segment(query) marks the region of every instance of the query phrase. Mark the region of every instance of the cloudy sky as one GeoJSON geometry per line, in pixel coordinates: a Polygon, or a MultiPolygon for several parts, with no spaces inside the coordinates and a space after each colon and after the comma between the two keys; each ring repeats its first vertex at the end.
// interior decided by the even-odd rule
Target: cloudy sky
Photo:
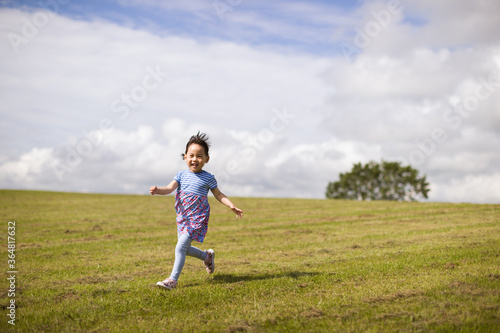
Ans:
{"type": "Polygon", "coordinates": [[[394,159],[417,168],[431,183],[430,201],[500,203],[500,1],[492,0],[400,0],[385,1],[255,0],[98,0],[82,1],[62,0],[16,1],[4,0],[0,2],[0,188],[87,192],[148,194],[149,186],[168,184],[177,171],[186,168],[180,156],[189,137],[198,131],[209,133],[212,142],[211,159],[204,169],[216,175],[222,191],[230,196],[323,198],[328,182],[337,180],[340,172],[349,172],[353,163],[394,159]]]}

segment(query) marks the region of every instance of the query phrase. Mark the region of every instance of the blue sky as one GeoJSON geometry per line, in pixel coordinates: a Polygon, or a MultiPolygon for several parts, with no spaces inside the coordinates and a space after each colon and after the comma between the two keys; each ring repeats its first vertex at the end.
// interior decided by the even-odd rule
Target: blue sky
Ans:
{"type": "MultiPolygon", "coordinates": [[[[300,32],[308,33],[331,29],[335,17],[330,14],[325,16],[325,10],[338,15],[347,16],[356,9],[357,1],[310,1],[306,2],[294,1],[245,1],[241,0],[219,1],[196,0],[196,1],[75,1],[61,1],[57,7],[49,1],[41,1],[47,8],[56,9],[58,14],[80,20],[92,21],[100,19],[136,29],[143,29],[158,35],[170,34],[208,40],[215,39],[222,39],[256,46],[275,45],[279,47],[286,46],[305,52],[315,52],[328,50],[328,45],[314,45],[315,40],[307,40],[300,32]],[[314,15],[323,15],[319,20],[310,18],[314,15]],[[281,29],[291,29],[285,35],[281,29]]],[[[41,8],[39,1],[5,1],[3,5],[7,7],[34,10],[41,8]]],[[[327,41],[329,37],[327,33],[316,35],[317,40],[327,41]]]]}
{"type": "Polygon", "coordinates": [[[500,21],[500,3],[492,1],[272,1],[160,1],[156,0],[86,1],[16,1],[0,0],[0,99],[0,188],[117,193],[146,193],[150,185],[168,184],[176,171],[185,167],[179,157],[189,136],[199,130],[207,132],[213,140],[212,158],[206,169],[219,177],[221,190],[232,196],[322,198],[328,181],[336,180],[339,173],[349,171],[353,163],[384,159],[406,162],[426,174],[431,184],[430,201],[500,202],[499,142],[500,138],[500,21]]]}

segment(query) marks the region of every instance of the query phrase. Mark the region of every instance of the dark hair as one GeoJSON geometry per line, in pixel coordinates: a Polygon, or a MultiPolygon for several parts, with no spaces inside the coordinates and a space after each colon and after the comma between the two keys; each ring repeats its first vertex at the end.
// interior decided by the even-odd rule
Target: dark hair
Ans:
{"type": "Polygon", "coordinates": [[[198,144],[204,148],[204,151],[207,156],[209,155],[209,146],[210,148],[209,138],[207,134],[198,132],[196,135],[191,136],[191,137],[186,145],[185,153],[181,155],[184,159],[184,155],[187,154],[188,149],[190,145],[194,144],[198,144]]]}

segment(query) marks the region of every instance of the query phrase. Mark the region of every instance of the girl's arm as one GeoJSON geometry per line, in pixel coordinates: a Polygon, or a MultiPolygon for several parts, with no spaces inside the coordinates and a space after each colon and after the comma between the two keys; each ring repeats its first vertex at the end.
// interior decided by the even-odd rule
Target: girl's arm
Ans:
{"type": "Polygon", "coordinates": [[[237,218],[242,218],[243,212],[242,210],[238,208],[220,191],[218,187],[217,187],[212,190],[211,190],[214,196],[217,200],[231,209],[237,216],[237,218]]]}
{"type": "Polygon", "coordinates": [[[151,186],[150,189],[150,193],[153,195],[157,194],[162,195],[167,195],[173,192],[178,186],[178,182],[175,180],[173,180],[169,185],[162,187],[158,188],[157,186],[151,186]]]}

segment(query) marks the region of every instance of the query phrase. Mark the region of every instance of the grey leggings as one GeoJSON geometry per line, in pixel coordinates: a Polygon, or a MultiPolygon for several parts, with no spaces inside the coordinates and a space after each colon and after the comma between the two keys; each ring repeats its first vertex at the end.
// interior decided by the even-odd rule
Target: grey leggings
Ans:
{"type": "Polygon", "coordinates": [[[207,252],[201,250],[195,247],[191,246],[192,239],[188,235],[184,234],[180,234],[178,237],[178,241],[175,250],[175,260],[173,269],[170,278],[177,281],[179,277],[184,266],[185,262],[186,255],[188,256],[195,257],[201,260],[205,260],[207,256],[207,252]]]}

